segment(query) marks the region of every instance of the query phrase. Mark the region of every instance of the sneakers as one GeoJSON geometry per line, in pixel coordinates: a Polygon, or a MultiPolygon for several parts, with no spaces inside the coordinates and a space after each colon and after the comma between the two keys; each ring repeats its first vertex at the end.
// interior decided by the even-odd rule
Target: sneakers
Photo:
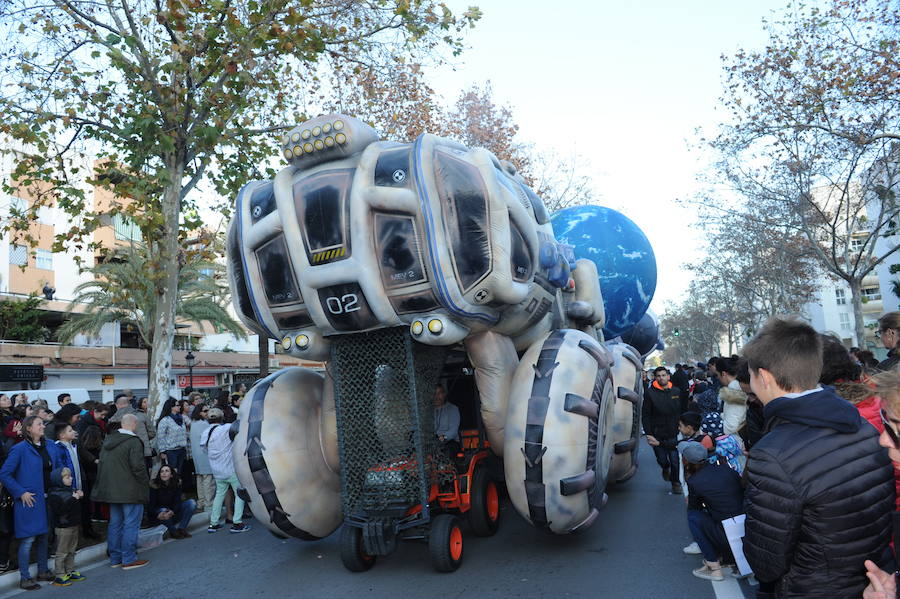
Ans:
{"type": "Polygon", "coordinates": [[[19,585],[21,589],[30,591],[34,590],[38,590],[42,587],[33,579],[21,579],[19,585]]]}
{"type": "Polygon", "coordinates": [[[67,574],[64,576],[55,578],[52,583],[53,586],[59,586],[63,587],[72,585],[72,582],[67,574]]]}
{"type": "Polygon", "coordinates": [[[683,548],[683,553],[691,555],[698,555],[702,553],[697,543],[693,541],[691,544],[683,548]]]}
{"type": "Polygon", "coordinates": [[[233,524],[229,531],[232,533],[241,533],[249,531],[251,528],[248,524],[238,523],[237,524],[233,524]]]}
{"type": "Polygon", "coordinates": [[[82,581],[86,579],[86,577],[82,575],[79,571],[72,571],[74,572],[70,572],[67,576],[69,580],[74,582],[78,581],[82,581]]]}
{"type": "Polygon", "coordinates": [[[215,524],[217,525],[211,525],[207,528],[207,532],[210,533],[214,533],[221,529],[224,526],[220,524],[215,524]]]}
{"type": "Polygon", "coordinates": [[[149,560],[137,560],[127,564],[123,564],[122,567],[123,570],[127,570],[139,568],[145,566],[149,563],[149,560]]]}
{"type": "Polygon", "coordinates": [[[36,579],[39,581],[51,582],[55,581],[56,577],[51,571],[46,571],[48,572],[39,573],[36,579]]]}
{"type": "Polygon", "coordinates": [[[693,570],[693,575],[699,578],[712,581],[724,581],[724,576],[721,567],[714,568],[710,568],[708,564],[704,563],[703,567],[693,570]]]}

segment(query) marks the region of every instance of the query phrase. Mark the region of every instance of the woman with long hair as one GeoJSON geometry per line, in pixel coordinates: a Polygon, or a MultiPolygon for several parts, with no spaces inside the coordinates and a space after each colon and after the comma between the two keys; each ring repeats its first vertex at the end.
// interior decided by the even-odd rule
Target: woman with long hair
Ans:
{"type": "Polygon", "coordinates": [[[164,403],[160,417],[157,422],[157,434],[156,438],[157,448],[161,460],[170,466],[176,471],[180,470],[187,456],[186,448],[188,443],[187,428],[180,406],[175,398],[170,398],[164,403]]]}
{"type": "Polygon", "coordinates": [[[227,424],[236,421],[236,416],[231,406],[230,396],[227,390],[221,390],[216,397],[216,407],[222,410],[224,417],[223,422],[227,424]]]}
{"type": "Polygon", "coordinates": [[[192,499],[182,500],[182,490],[177,472],[167,465],[162,465],[157,474],[151,482],[149,508],[148,513],[151,523],[155,525],[162,524],[167,527],[170,537],[176,539],[184,539],[192,536],[186,531],[196,507],[196,502],[192,499]]]}

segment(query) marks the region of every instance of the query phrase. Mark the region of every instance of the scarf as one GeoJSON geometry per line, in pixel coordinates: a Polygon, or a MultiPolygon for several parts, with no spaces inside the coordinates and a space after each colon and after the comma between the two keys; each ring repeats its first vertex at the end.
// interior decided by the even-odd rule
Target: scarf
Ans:
{"type": "Polygon", "coordinates": [[[178,426],[184,426],[183,417],[181,413],[176,413],[178,414],[170,414],[170,417],[175,421],[178,426]]]}
{"type": "Polygon", "coordinates": [[[658,390],[667,390],[672,389],[673,385],[670,381],[665,388],[659,385],[658,381],[653,381],[652,386],[658,390]]]}

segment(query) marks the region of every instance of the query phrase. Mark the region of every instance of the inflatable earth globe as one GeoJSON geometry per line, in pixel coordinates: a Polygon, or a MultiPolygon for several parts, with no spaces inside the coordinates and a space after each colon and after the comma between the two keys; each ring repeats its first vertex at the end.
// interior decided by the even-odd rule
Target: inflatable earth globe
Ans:
{"type": "Polygon", "coordinates": [[[655,291],[657,276],[655,257],[649,240],[635,223],[619,212],[605,207],[589,205],[565,208],[553,214],[551,220],[555,236],[559,242],[573,246],[575,257],[589,259],[597,266],[606,314],[606,322],[603,331],[605,338],[610,339],[622,335],[638,323],[649,307],[655,291]]]}

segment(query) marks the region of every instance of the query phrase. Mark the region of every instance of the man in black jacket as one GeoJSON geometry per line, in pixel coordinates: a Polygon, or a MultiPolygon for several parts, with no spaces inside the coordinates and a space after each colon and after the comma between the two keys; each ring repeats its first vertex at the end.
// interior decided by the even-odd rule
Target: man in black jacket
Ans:
{"type": "Polygon", "coordinates": [[[817,383],[822,364],[822,343],[816,331],[803,322],[772,319],[744,349],[749,366],[751,387],[764,406],[765,434],[751,450],[747,470],[745,555],[765,593],[757,596],[840,599],[860,596],[867,584],[864,560],[880,561],[888,544],[894,500],[893,472],[887,455],[878,445],[878,432],[868,424],[851,404],[837,396],[830,387],[820,388],[817,383]]]}
{"type": "Polygon", "coordinates": [[[654,370],[654,382],[650,385],[643,401],[642,420],[647,442],[652,447],[658,463],[662,470],[663,479],[671,482],[672,494],[681,494],[682,490],[678,475],[679,469],[679,459],[677,449],[678,419],[685,410],[686,400],[681,390],[669,381],[669,371],[661,366],[654,370]]]}

